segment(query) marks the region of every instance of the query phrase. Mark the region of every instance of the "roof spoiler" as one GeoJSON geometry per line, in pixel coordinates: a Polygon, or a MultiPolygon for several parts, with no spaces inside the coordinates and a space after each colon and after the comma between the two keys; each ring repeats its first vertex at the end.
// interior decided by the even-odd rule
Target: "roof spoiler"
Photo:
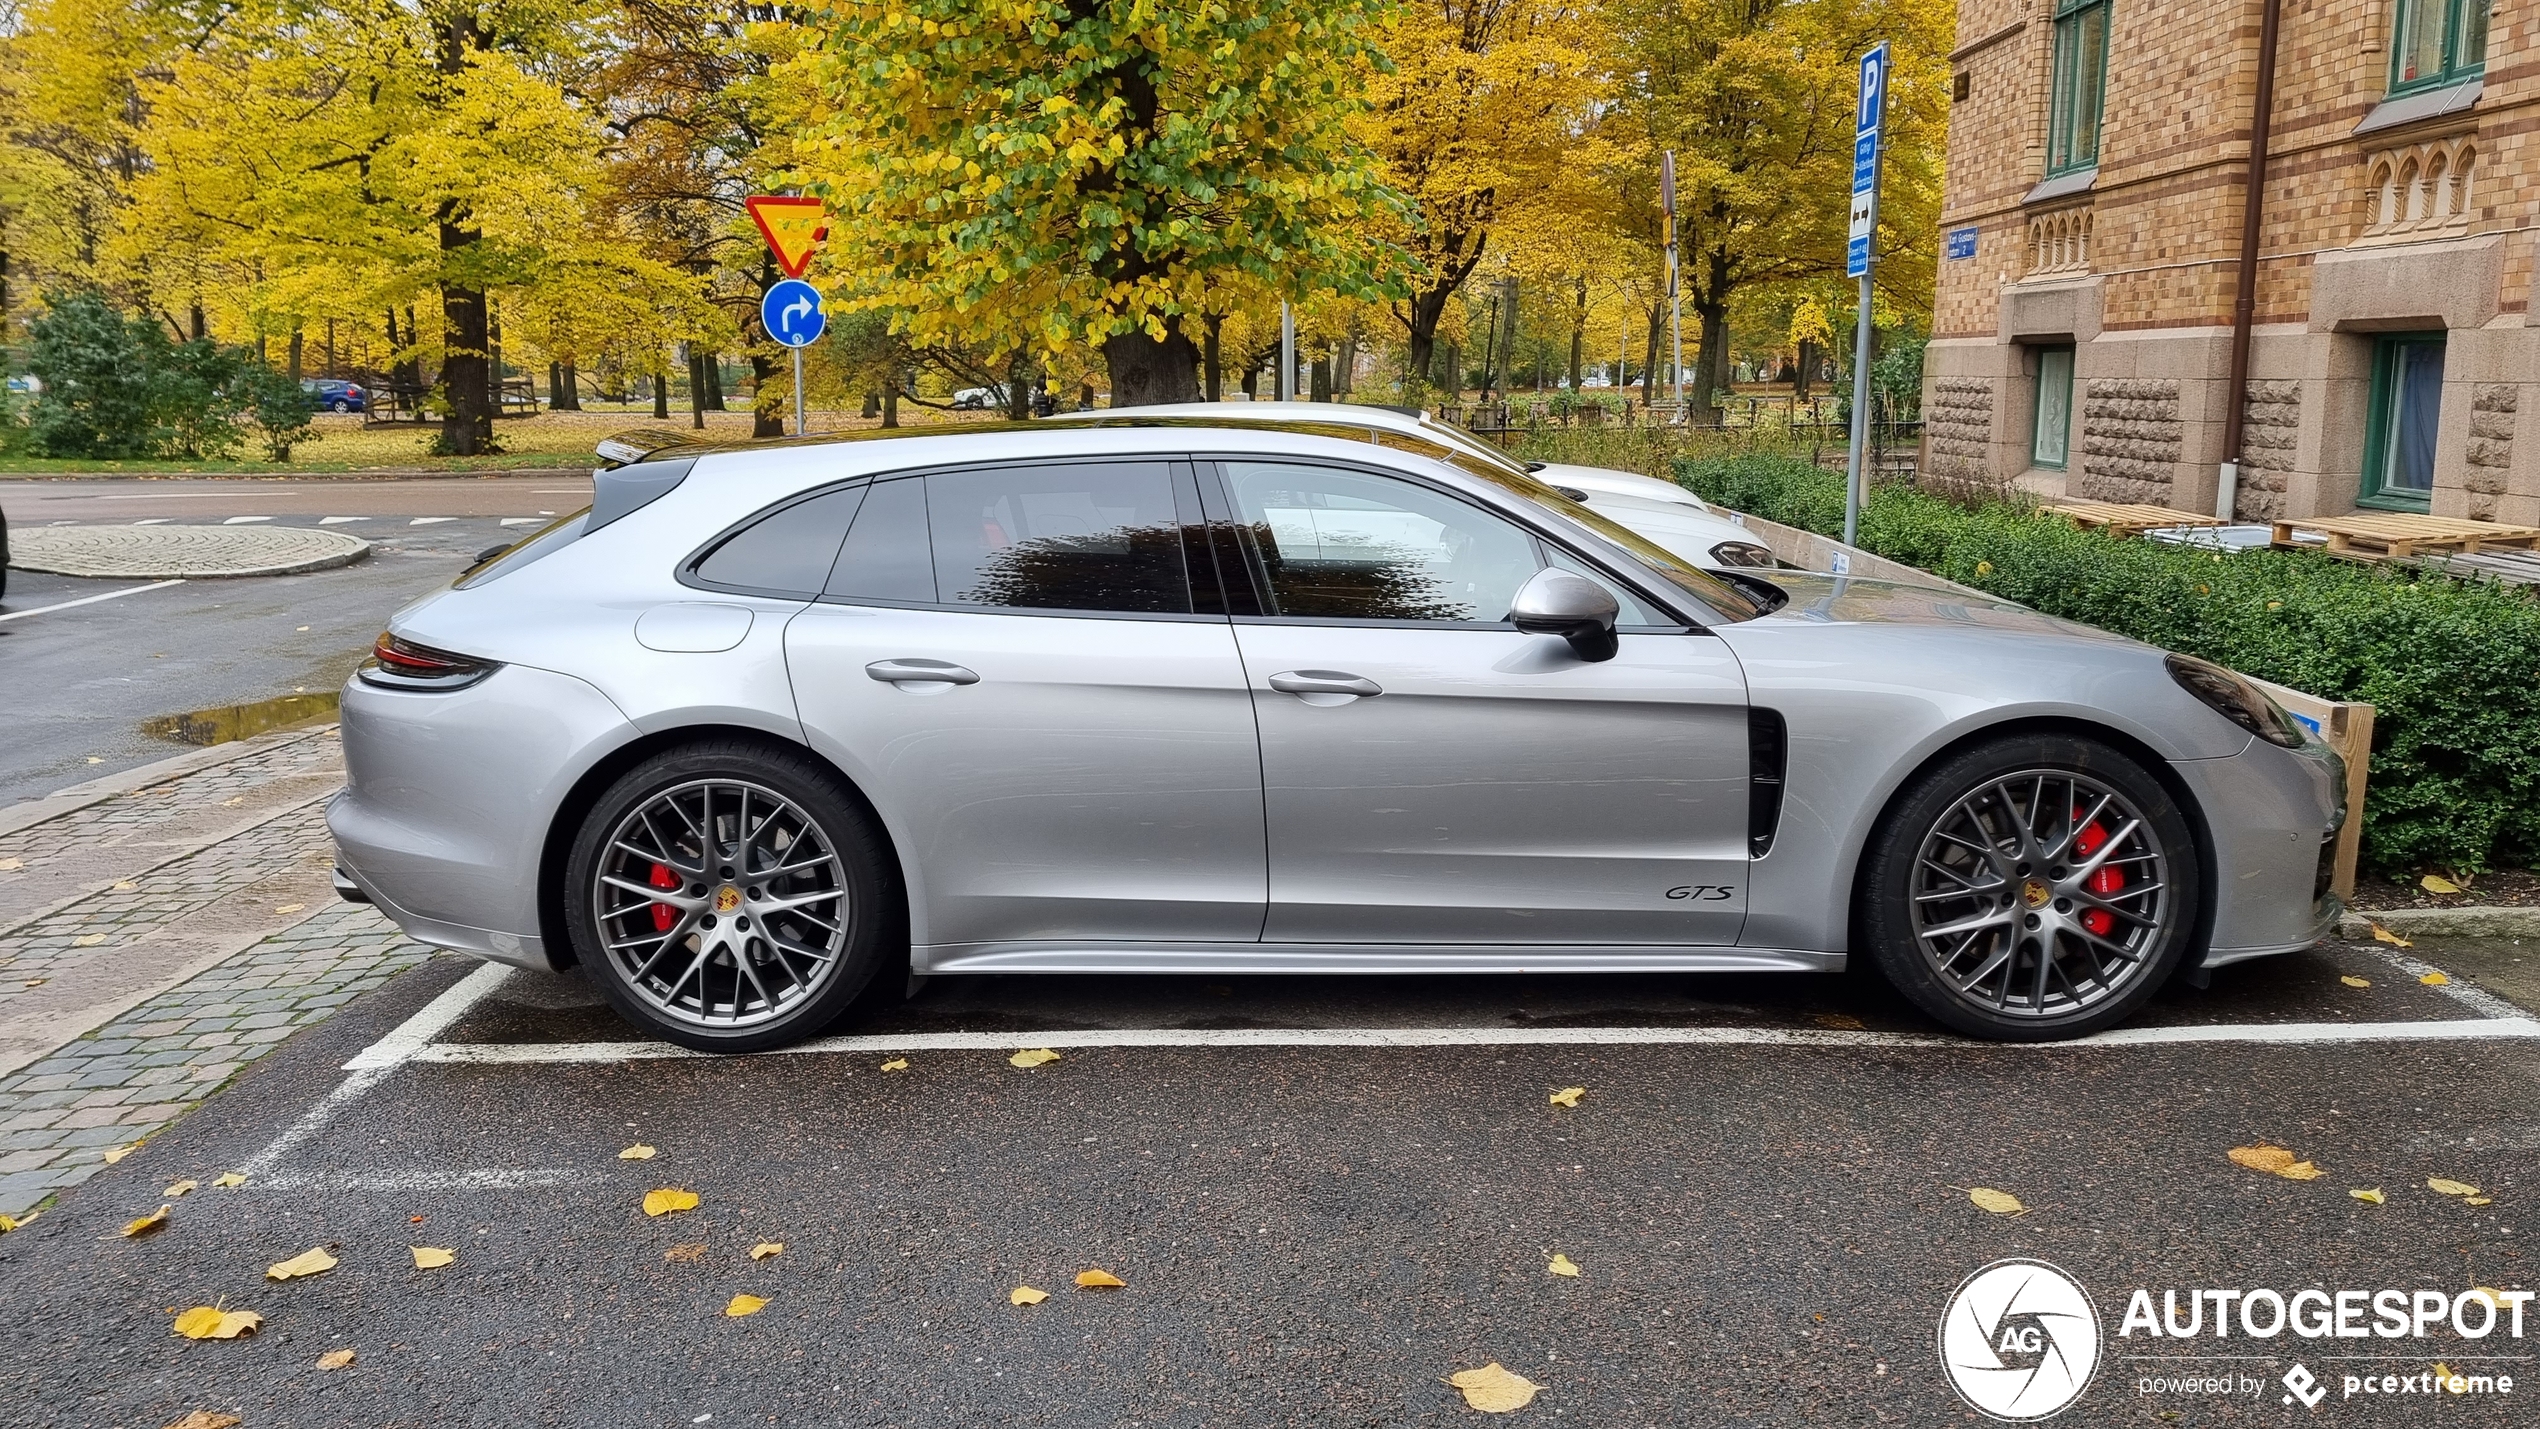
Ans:
{"type": "Polygon", "coordinates": [[[655,427],[634,429],[609,436],[598,443],[595,449],[603,471],[644,461],[672,448],[697,445],[688,435],[672,429],[655,427]]]}

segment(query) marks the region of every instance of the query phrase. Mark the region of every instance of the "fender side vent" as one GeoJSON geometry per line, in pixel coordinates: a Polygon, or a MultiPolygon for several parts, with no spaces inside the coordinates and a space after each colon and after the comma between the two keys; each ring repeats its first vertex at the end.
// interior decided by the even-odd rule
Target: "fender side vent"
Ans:
{"type": "Polygon", "coordinates": [[[1776,710],[1749,708],[1750,777],[1749,844],[1751,857],[1763,857],[1772,847],[1781,810],[1787,751],[1786,725],[1782,715],[1776,710]]]}

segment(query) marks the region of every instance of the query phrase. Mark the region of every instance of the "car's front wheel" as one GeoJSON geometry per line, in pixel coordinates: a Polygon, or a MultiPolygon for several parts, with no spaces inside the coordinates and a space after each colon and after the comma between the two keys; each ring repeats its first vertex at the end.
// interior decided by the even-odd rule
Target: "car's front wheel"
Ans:
{"type": "Polygon", "coordinates": [[[656,755],[620,777],[586,814],[566,869],[567,921],[579,963],[622,1015],[674,1042],[699,1050],[754,1052],[815,1035],[838,1015],[880,969],[893,906],[889,861],[869,819],[831,772],[801,754],[740,742],[715,742],[656,755]]]}
{"type": "Polygon", "coordinates": [[[2134,759],[2102,742],[2070,735],[2001,737],[1970,748],[1917,778],[1893,803],[1863,863],[1858,926],[1879,969],[1910,1002],[1960,1032],[1996,1040],[2041,1041],[2082,1036],[2109,1027],[2139,1009],[2179,965],[2193,943],[2200,893],[2198,856],[2189,824],[2165,787],[2134,759]]]}

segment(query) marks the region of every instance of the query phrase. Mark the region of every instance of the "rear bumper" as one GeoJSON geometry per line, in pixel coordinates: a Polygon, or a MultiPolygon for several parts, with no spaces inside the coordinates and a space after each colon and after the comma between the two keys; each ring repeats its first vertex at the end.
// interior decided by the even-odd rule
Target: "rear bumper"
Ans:
{"type": "Polygon", "coordinates": [[[327,811],[341,878],[418,940],[542,970],[551,967],[542,936],[538,894],[549,829],[576,782],[602,755],[634,733],[615,705],[586,682],[534,668],[507,665],[476,686],[456,691],[416,692],[379,689],[353,678],[344,689],[341,718],[348,784],[327,811]]]}

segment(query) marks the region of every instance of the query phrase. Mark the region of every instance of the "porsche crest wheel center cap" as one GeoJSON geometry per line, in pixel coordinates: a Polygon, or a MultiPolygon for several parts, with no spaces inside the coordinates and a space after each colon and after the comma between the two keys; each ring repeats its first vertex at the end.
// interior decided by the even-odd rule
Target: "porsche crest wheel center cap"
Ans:
{"type": "Polygon", "coordinates": [[[742,904],[743,896],[739,889],[730,885],[725,885],[718,890],[715,897],[714,907],[718,913],[727,914],[732,912],[742,904]]]}
{"type": "MultiPolygon", "coordinates": [[[[2021,893],[2026,906],[2032,909],[2042,908],[2051,900],[2051,891],[2045,883],[2031,878],[2022,885],[2021,893]]],[[[719,907],[725,906],[719,903],[719,907]]]]}

